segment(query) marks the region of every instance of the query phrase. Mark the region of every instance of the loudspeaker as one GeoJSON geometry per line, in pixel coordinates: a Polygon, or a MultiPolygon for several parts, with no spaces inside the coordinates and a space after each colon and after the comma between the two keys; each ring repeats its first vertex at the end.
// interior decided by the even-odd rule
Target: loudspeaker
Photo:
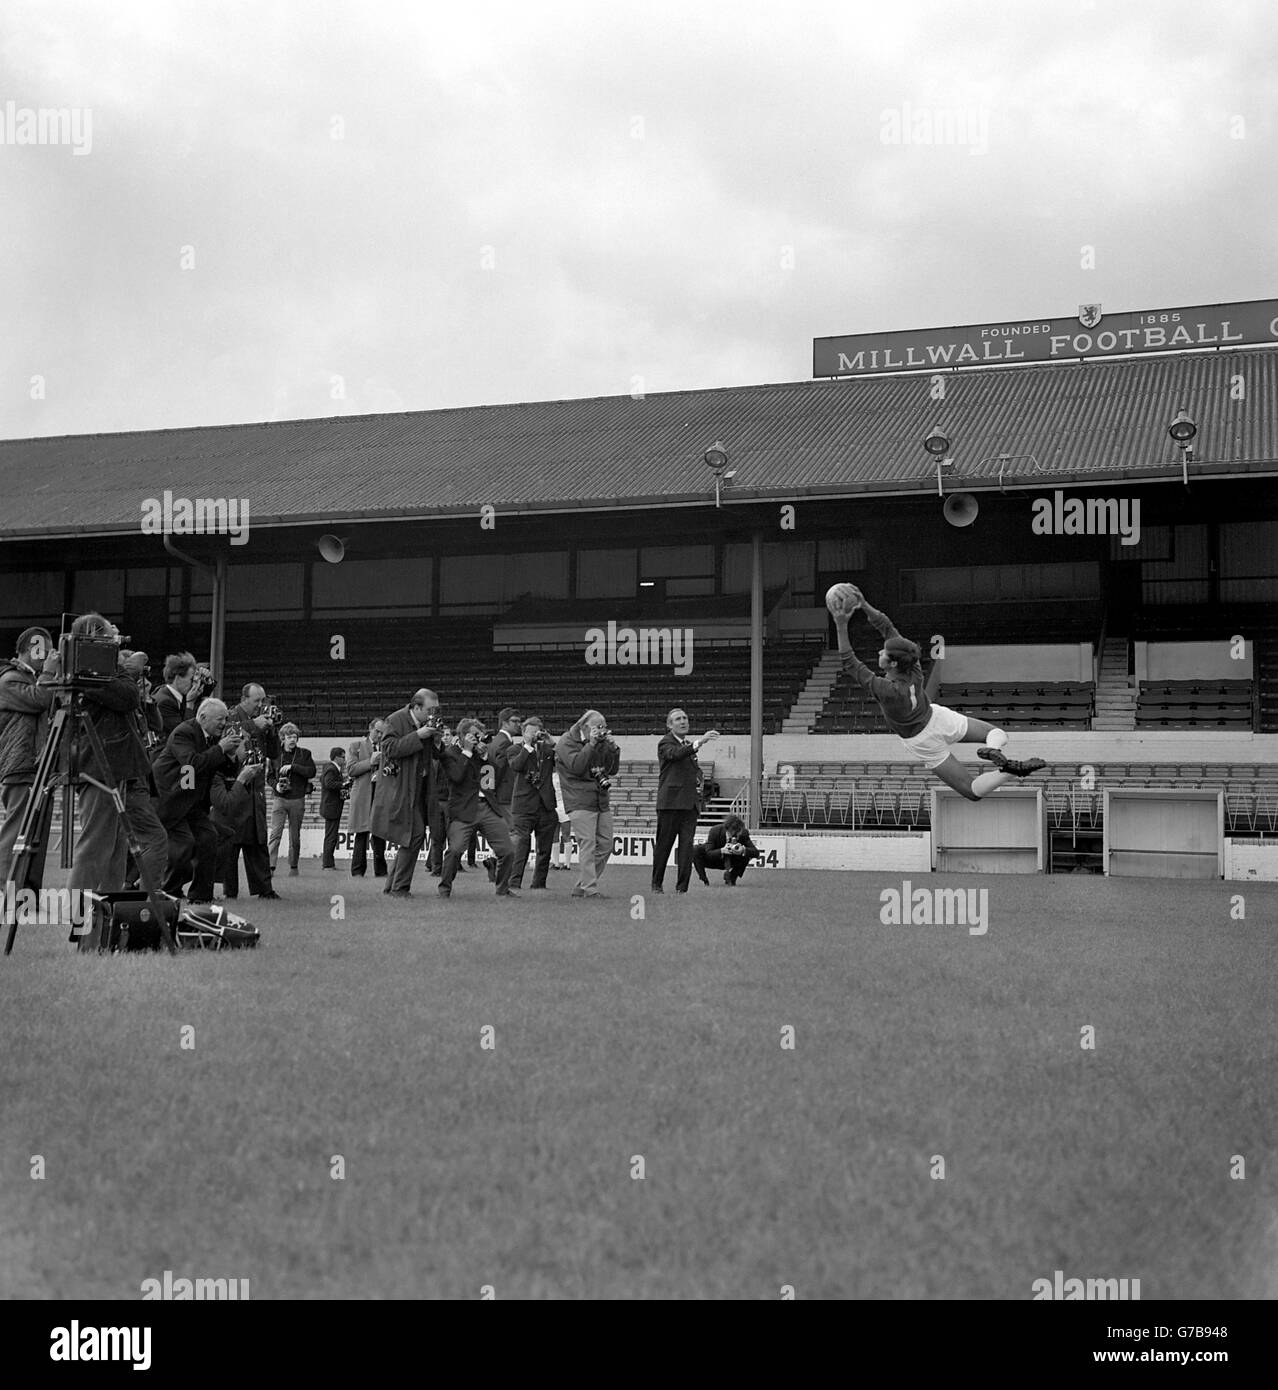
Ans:
{"type": "Polygon", "coordinates": [[[979,504],[975,496],[969,493],[953,493],[947,497],[943,507],[943,513],[948,523],[956,527],[965,527],[973,523],[978,514],[979,504]]]}
{"type": "Polygon", "coordinates": [[[332,534],[327,534],[320,537],[317,543],[317,548],[323,559],[332,564],[340,563],[344,556],[344,543],[342,539],[332,534]]]}

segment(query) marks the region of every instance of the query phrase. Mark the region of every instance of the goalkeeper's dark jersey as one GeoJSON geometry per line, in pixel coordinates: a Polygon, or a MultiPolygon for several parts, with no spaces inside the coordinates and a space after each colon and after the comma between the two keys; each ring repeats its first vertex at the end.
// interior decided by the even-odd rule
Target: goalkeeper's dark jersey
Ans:
{"type": "MultiPolygon", "coordinates": [[[[922,731],[931,718],[932,704],[925,690],[925,679],[921,665],[916,663],[906,679],[891,679],[876,673],[850,651],[843,654],[843,668],[852,672],[855,680],[872,694],[879,704],[888,727],[901,738],[910,738],[922,731]]],[[[885,639],[902,636],[885,614],[864,603],[863,607],[869,621],[885,639]]]]}

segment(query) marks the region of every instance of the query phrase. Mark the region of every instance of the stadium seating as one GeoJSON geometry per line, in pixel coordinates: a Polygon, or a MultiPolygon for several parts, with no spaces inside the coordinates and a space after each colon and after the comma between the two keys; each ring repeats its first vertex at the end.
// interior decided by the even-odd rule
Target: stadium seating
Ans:
{"type": "MultiPolygon", "coordinates": [[[[672,704],[686,705],[696,727],[743,733],[749,729],[749,653],[747,647],[698,645],[692,671],[685,677],[650,667],[586,666],[580,653],[557,650],[494,651],[491,620],[414,618],[302,624],[231,623],[228,628],[224,689],[235,693],[248,680],[257,680],[304,729],[357,730],[372,717],[404,704],[423,681],[439,692],[446,720],[477,714],[492,724],[501,706],[519,703],[522,712],[540,714],[553,732],[566,728],[591,704],[604,710],[615,733],[660,733],[672,704]],[[329,642],[336,631],[346,639],[345,661],[332,661],[329,642]]],[[[770,644],[764,654],[764,733],[776,733],[823,651],[819,642],[770,644]]]]}
{"type": "MultiPolygon", "coordinates": [[[[793,764],[793,785],[784,788],[778,776],[765,777],[762,804],[764,825],[827,830],[927,829],[930,823],[930,791],[935,782],[914,765],[853,762],[840,764],[800,762],[793,764]]],[[[1109,763],[1096,766],[1096,787],[1082,788],[1076,764],[1051,764],[1031,782],[1044,788],[1050,825],[1053,830],[1097,831],[1102,828],[1105,786],[1223,789],[1226,794],[1226,833],[1233,836],[1278,834],[1278,766],[1164,763],[1109,763]]]]}
{"type": "Polygon", "coordinates": [[[1136,712],[1137,728],[1180,730],[1213,729],[1248,730],[1252,728],[1252,682],[1248,680],[1228,681],[1181,681],[1141,682],[1136,712]]]}

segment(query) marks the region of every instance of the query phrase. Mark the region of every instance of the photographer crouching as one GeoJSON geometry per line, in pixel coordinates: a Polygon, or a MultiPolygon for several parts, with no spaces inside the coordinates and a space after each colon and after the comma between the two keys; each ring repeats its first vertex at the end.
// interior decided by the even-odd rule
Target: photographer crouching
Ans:
{"type": "Polygon", "coordinates": [[[724,886],[735,886],[753,859],[762,858],[762,852],[754,844],[741,817],[730,814],[719,824],[711,828],[705,841],[693,849],[693,862],[700,881],[708,886],[709,882],[705,871],[707,867],[724,870],[724,886]]]}
{"type": "MultiPolygon", "coordinates": [[[[116,675],[100,683],[77,688],[86,713],[101,742],[108,766],[102,767],[87,740],[78,740],[76,752],[78,770],[108,785],[118,786],[129,829],[120,822],[111,794],[87,780],[78,785],[78,806],[81,829],[68,882],[70,890],[108,893],[122,890],[129,850],[129,831],[139,846],[140,860],[151,883],[158,888],[166,880],[168,861],[168,838],[149,792],[150,764],[146,753],[143,711],[146,707],[154,721],[152,728],[158,732],[159,718],[150,697],[146,653],[120,650],[116,675]]],[[[119,630],[99,613],[88,613],[77,618],[70,628],[71,637],[121,643],[119,630]]],[[[64,676],[59,658],[46,665],[46,678],[60,684],[64,676]]]]}

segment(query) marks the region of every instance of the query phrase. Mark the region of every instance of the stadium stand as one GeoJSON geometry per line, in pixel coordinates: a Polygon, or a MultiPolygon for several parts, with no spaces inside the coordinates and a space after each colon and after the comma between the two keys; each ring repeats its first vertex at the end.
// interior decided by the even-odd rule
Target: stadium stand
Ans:
{"type": "MultiPolygon", "coordinates": [[[[579,651],[567,660],[564,651],[493,651],[491,619],[371,619],[342,625],[347,633],[346,661],[338,664],[327,656],[333,624],[232,623],[228,628],[225,689],[235,693],[250,679],[263,684],[288,715],[307,729],[362,729],[370,718],[397,709],[423,681],[439,692],[447,721],[476,714],[493,724],[498,709],[508,703],[539,713],[552,731],[563,731],[591,704],[602,709],[617,733],[661,731],[672,704],[687,704],[699,725],[737,731],[749,728],[749,650],[741,645],[697,645],[694,667],[685,677],[642,667],[585,666],[579,651]]],[[[769,643],[764,652],[764,732],[776,733],[824,648],[820,642],[769,643]]]]}

